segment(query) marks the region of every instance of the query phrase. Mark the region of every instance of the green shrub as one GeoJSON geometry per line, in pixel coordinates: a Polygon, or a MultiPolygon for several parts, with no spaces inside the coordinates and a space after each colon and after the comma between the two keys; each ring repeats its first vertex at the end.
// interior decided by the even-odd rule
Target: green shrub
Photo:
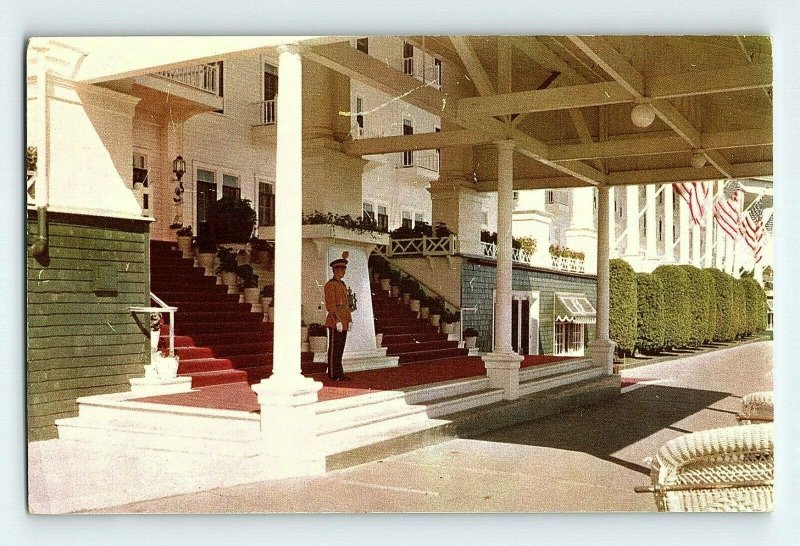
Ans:
{"type": "Polygon", "coordinates": [[[762,287],[753,278],[743,278],[738,281],[742,286],[745,294],[746,322],[745,334],[750,335],[764,330],[766,326],[766,295],[762,287]]]}
{"type": "Polygon", "coordinates": [[[635,347],[637,336],[637,287],[636,274],[628,263],[619,259],[612,259],[610,263],[610,296],[609,319],[610,338],[617,343],[617,351],[622,354],[631,353],[635,347]]]}
{"type": "Polygon", "coordinates": [[[706,283],[700,269],[691,265],[681,265],[680,267],[686,272],[689,283],[688,288],[690,316],[689,329],[689,344],[695,346],[702,344],[706,338],[706,334],[710,313],[709,307],[710,303],[706,289],[706,283]]]}
{"type": "Polygon", "coordinates": [[[673,265],[661,265],[653,271],[653,275],[661,281],[665,295],[664,300],[664,319],[665,347],[684,347],[691,343],[691,331],[694,324],[694,318],[690,293],[690,285],[688,275],[681,266],[673,265]]]}
{"type": "Polygon", "coordinates": [[[704,342],[708,342],[713,341],[717,326],[717,315],[716,290],[714,278],[709,269],[701,269],[700,274],[704,283],[704,291],[706,298],[706,304],[708,312],[708,317],[705,330],[704,342]]]}
{"type": "Polygon", "coordinates": [[[734,338],[740,338],[745,336],[747,328],[747,314],[744,284],[738,279],[733,279],[732,283],[733,289],[733,304],[732,321],[734,325],[734,338]]]}
{"type": "Polygon", "coordinates": [[[654,352],[663,348],[665,335],[664,326],[664,294],[662,282],[656,277],[647,273],[638,273],[636,277],[637,285],[637,337],[636,346],[639,351],[654,352]]]}
{"type": "Polygon", "coordinates": [[[734,279],[729,275],[717,269],[711,269],[706,270],[712,277],[714,281],[717,320],[715,326],[714,341],[723,342],[735,339],[736,333],[736,319],[734,307],[734,296],[733,287],[734,279]]]}

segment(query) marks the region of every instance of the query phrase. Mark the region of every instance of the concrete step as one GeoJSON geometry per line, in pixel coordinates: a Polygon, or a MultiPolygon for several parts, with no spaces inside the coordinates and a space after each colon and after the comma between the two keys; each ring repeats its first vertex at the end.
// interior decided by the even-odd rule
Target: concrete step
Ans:
{"type": "Polygon", "coordinates": [[[588,368],[541,377],[521,381],[519,388],[520,396],[523,396],[538,392],[544,391],[579,382],[599,378],[607,375],[603,369],[595,367],[588,367],[588,368]]]}
{"type": "Polygon", "coordinates": [[[591,368],[591,359],[575,358],[577,359],[556,362],[523,368],[520,369],[520,382],[526,381],[553,375],[591,368]]]}

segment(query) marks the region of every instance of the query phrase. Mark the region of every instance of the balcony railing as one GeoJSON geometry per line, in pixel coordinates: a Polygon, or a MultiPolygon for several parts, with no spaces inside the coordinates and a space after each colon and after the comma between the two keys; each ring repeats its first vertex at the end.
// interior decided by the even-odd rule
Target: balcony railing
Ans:
{"type": "Polygon", "coordinates": [[[217,95],[219,91],[219,77],[217,64],[205,64],[159,72],[158,71],[157,75],[183,84],[212,94],[217,95]]]}
{"type": "Polygon", "coordinates": [[[385,246],[379,245],[375,252],[378,254],[386,257],[399,256],[452,256],[458,253],[458,244],[457,237],[452,234],[446,237],[426,237],[406,239],[390,239],[389,245],[385,246]]]}
{"type": "MultiPolygon", "coordinates": [[[[512,248],[512,261],[532,265],[533,261],[533,254],[525,250],[517,248],[512,248]]],[[[497,244],[480,241],[484,256],[496,259],[497,257],[497,244]]]]}
{"type": "Polygon", "coordinates": [[[563,271],[583,273],[585,270],[585,259],[573,258],[567,258],[567,257],[551,255],[551,261],[552,267],[563,271]]]}
{"type": "Polygon", "coordinates": [[[401,166],[405,168],[412,167],[417,167],[434,172],[439,172],[439,154],[434,150],[420,150],[416,151],[410,151],[402,152],[401,157],[401,166]]]}
{"type": "Polygon", "coordinates": [[[415,53],[414,57],[404,57],[402,60],[402,69],[404,74],[412,76],[419,80],[438,88],[441,86],[441,74],[440,65],[436,64],[432,56],[415,53]]]}
{"type": "Polygon", "coordinates": [[[271,125],[276,123],[276,105],[277,99],[273,99],[271,100],[266,100],[261,102],[261,124],[266,125],[271,125]]]}

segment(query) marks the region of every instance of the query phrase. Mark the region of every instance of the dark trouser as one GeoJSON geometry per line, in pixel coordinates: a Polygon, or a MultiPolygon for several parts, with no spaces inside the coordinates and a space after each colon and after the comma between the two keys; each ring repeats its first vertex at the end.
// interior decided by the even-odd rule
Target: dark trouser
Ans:
{"type": "Polygon", "coordinates": [[[328,354],[328,374],[331,379],[336,378],[344,375],[342,363],[342,358],[347,336],[347,331],[339,332],[334,328],[328,328],[329,333],[328,354]]]}

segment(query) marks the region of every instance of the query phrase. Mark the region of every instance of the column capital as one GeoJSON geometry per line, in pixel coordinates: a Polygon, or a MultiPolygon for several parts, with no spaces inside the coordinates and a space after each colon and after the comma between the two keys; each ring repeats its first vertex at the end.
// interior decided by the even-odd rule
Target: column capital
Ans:
{"type": "Polygon", "coordinates": [[[513,139],[507,139],[503,140],[499,140],[495,141],[495,143],[499,150],[513,150],[516,144],[513,139]]]}
{"type": "Polygon", "coordinates": [[[279,54],[286,53],[296,54],[298,55],[302,53],[303,47],[297,42],[290,42],[292,43],[281,44],[276,46],[276,50],[279,54]]]}

